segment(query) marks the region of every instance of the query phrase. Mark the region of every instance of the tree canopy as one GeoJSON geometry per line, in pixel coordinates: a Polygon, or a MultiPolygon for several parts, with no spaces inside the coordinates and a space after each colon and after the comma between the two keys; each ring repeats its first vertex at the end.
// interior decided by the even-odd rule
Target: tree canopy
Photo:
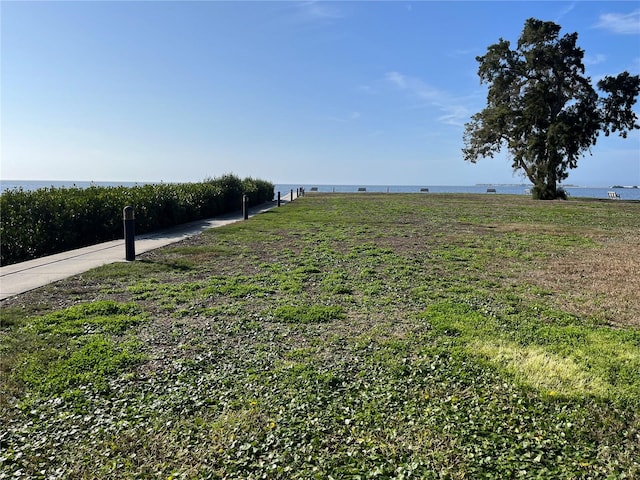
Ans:
{"type": "Polygon", "coordinates": [[[606,76],[596,84],[602,95],[598,94],[585,74],[583,61],[584,51],[577,46],[578,33],[559,35],[561,27],[554,23],[530,18],[526,22],[516,48],[512,50],[510,42],[502,39],[488,47],[486,55],[475,57],[479,64],[478,74],[482,83],[488,84],[487,105],[482,111],[474,115],[465,127],[463,152],[465,160],[475,163],[481,157],[491,157],[505,147],[512,158],[514,170],[522,170],[533,184],[534,198],[551,199],[562,197],[564,192],[557,185],[567,178],[569,170],[577,167],[578,160],[595,144],[601,131],[607,136],[616,132],[624,139],[632,129],[640,129],[633,107],[640,91],[640,76],[623,72],[616,76],[606,76]]]}

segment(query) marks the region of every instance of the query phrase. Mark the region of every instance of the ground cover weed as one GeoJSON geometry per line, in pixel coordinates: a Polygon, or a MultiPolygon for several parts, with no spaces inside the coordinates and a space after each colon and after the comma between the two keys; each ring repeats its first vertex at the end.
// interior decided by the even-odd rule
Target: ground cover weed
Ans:
{"type": "MultiPolygon", "coordinates": [[[[629,246],[639,222],[638,205],[574,200],[541,205],[526,198],[479,195],[325,195],[308,195],[270,213],[142,256],[128,272],[122,266],[62,282],[59,287],[36,291],[1,306],[11,320],[2,330],[2,351],[14,359],[4,372],[32,372],[2,410],[8,428],[1,433],[3,470],[17,478],[434,478],[633,478],[640,475],[639,328],[607,320],[608,306],[592,294],[575,309],[570,283],[549,283],[544,274],[551,264],[590,259],[581,275],[598,275],[598,257],[609,262],[618,255],[611,245],[629,246]],[[177,259],[196,266],[187,270],[169,266],[177,259]],[[85,294],[80,286],[86,281],[100,282],[85,294]],[[68,308],[68,290],[81,305],[68,308]],[[22,361],[32,355],[44,355],[41,363],[22,361]],[[36,365],[50,365],[41,376],[36,365]],[[27,315],[27,304],[40,306],[27,315]]],[[[632,299],[624,304],[628,318],[637,318],[640,306],[632,299]]],[[[568,278],[556,270],[553,281],[568,278]]]]}
{"type": "Polygon", "coordinates": [[[345,317],[343,310],[340,306],[308,305],[283,305],[273,309],[273,316],[277,319],[291,323],[320,323],[343,318],[345,317]]]}

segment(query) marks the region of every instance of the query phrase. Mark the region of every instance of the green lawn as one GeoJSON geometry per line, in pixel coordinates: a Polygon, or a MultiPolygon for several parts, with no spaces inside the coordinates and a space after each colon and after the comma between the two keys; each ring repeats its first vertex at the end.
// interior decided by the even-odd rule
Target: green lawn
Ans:
{"type": "Polygon", "coordinates": [[[288,205],[141,256],[136,262],[109,265],[1,303],[0,355],[2,359],[0,478],[338,478],[572,478],[640,478],[640,300],[638,293],[640,203],[575,199],[565,202],[536,202],[522,196],[413,194],[309,194],[288,205]]]}

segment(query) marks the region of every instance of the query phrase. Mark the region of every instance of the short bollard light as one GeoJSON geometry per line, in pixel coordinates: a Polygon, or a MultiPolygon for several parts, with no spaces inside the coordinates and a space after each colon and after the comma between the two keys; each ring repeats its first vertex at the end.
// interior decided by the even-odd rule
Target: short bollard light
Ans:
{"type": "Polygon", "coordinates": [[[281,193],[279,190],[277,193],[277,206],[280,207],[281,205],[281,193]]]}
{"type": "Polygon", "coordinates": [[[124,231],[125,243],[125,257],[127,261],[135,261],[135,221],[134,208],[131,206],[126,206],[123,210],[124,231]]]}
{"type": "Polygon", "coordinates": [[[247,195],[243,195],[242,203],[243,215],[244,220],[247,220],[249,217],[248,201],[248,197],[247,195]]]}

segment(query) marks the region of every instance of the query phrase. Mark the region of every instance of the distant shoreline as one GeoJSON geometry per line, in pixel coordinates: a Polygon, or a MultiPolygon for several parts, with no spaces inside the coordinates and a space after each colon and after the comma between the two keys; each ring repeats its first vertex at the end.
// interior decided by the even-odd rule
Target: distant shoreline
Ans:
{"type": "MultiPolygon", "coordinates": [[[[516,184],[484,183],[472,185],[432,185],[428,184],[406,185],[376,185],[366,184],[340,185],[304,183],[296,184],[274,182],[274,193],[280,192],[286,194],[291,190],[295,191],[301,187],[307,192],[315,191],[329,193],[333,192],[338,193],[364,192],[373,193],[442,193],[453,194],[458,193],[530,195],[531,185],[526,183],[516,184]]],[[[16,180],[0,180],[0,193],[9,190],[20,188],[26,191],[32,191],[42,188],[88,188],[92,186],[103,187],[132,187],[153,184],[188,183],[194,182],[111,182],[77,181],[16,180]]],[[[561,186],[573,197],[602,198],[608,198],[608,191],[615,189],[620,189],[620,194],[623,200],[640,200],[640,189],[636,186],[625,186],[617,185],[611,186],[589,187],[569,184],[561,186]]]]}

